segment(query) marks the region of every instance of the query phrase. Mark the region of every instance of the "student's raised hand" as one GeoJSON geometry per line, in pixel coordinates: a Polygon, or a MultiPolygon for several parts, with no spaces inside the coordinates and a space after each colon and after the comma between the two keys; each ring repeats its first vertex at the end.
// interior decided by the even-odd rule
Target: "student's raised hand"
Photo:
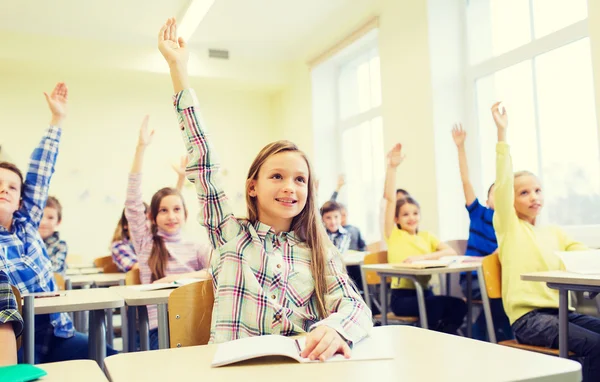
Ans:
{"type": "Polygon", "coordinates": [[[343,174],[338,176],[337,185],[337,190],[339,191],[346,183],[345,178],[345,174],[344,176],[343,174]]]}
{"type": "Polygon", "coordinates": [[[506,129],[508,125],[508,117],[506,109],[502,105],[501,107],[501,102],[497,102],[492,106],[491,110],[494,121],[498,129],[506,129]]]}
{"type": "Polygon", "coordinates": [[[339,353],[344,355],[345,358],[350,358],[351,350],[348,344],[342,338],[336,330],[322,324],[313,330],[306,336],[305,347],[301,353],[301,357],[316,360],[324,361],[339,353]]]}
{"type": "Polygon", "coordinates": [[[457,147],[462,147],[464,144],[466,137],[466,131],[465,131],[460,123],[454,125],[452,129],[452,136],[455,143],[457,147]]]}
{"type": "Polygon", "coordinates": [[[175,18],[169,18],[161,28],[158,35],[158,46],[159,50],[167,62],[170,66],[175,65],[175,66],[186,65],[189,58],[189,54],[186,43],[183,38],[177,36],[177,24],[175,18]]]}
{"type": "Polygon", "coordinates": [[[64,82],[58,82],[49,96],[45,91],[44,94],[50,110],[52,114],[51,125],[60,125],[66,117],[67,113],[68,89],[64,82]]]}
{"type": "Polygon", "coordinates": [[[145,147],[149,145],[152,141],[153,136],[154,134],[154,130],[149,128],[148,124],[149,120],[149,117],[150,116],[146,115],[143,120],[140,129],[138,140],[138,147],[145,147]]]}
{"type": "Polygon", "coordinates": [[[403,153],[402,152],[402,145],[400,144],[396,144],[390,151],[387,156],[388,162],[388,166],[394,168],[398,167],[401,164],[405,157],[403,153]]]}
{"type": "Polygon", "coordinates": [[[179,165],[173,164],[172,165],[173,170],[181,177],[185,177],[185,173],[188,162],[188,157],[189,156],[185,155],[180,158],[180,162],[179,165]]]}

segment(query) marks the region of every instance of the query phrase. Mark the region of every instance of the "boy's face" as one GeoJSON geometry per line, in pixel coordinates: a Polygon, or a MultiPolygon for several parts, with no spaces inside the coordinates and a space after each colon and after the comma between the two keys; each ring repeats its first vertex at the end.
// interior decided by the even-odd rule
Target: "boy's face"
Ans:
{"type": "Polygon", "coordinates": [[[15,211],[18,210],[20,203],[21,181],[18,175],[14,172],[4,168],[0,168],[0,221],[8,221],[12,222],[12,217],[15,211]]]}
{"type": "Polygon", "coordinates": [[[40,223],[39,230],[40,235],[44,240],[51,236],[58,228],[60,224],[58,217],[58,212],[55,208],[51,207],[45,207],[42,219],[40,223]]]}
{"type": "Polygon", "coordinates": [[[536,176],[528,175],[524,175],[515,178],[514,183],[515,194],[514,201],[514,206],[519,218],[530,222],[535,221],[535,219],[541,211],[544,201],[544,199],[540,183],[536,176]]]}
{"type": "Polygon", "coordinates": [[[341,222],[341,216],[340,211],[331,211],[324,214],[323,213],[322,219],[324,224],[326,228],[329,232],[337,232],[339,229],[341,222]]]}

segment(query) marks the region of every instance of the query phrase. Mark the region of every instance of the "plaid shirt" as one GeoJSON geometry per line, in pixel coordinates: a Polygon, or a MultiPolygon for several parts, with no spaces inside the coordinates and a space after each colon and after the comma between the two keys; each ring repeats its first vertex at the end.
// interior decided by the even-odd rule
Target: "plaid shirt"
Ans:
{"type": "Polygon", "coordinates": [[[136,253],[132,243],[126,239],[121,240],[113,242],[111,245],[111,249],[112,257],[113,261],[122,272],[128,272],[138,262],[136,253]]]}
{"type": "MultiPolygon", "coordinates": [[[[53,173],[61,134],[60,127],[50,126],[40,143],[31,155],[29,168],[25,178],[21,208],[14,212],[12,226],[9,231],[0,225],[0,269],[4,269],[11,280],[11,284],[17,287],[22,294],[53,291],[57,290],[52,270],[52,265],[47,255],[45,246],[38,232],[39,225],[47,199],[50,180],[53,173]]],[[[55,336],[66,338],[73,336],[74,332],[72,323],[67,313],[55,313],[49,315],[55,336]]]]}
{"type": "Polygon", "coordinates": [[[331,232],[327,231],[327,235],[333,244],[337,249],[342,254],[346,252],[350,249],[351,238],[350,234],[344,227],[340,226],[337,232],[331,232]]]}
{"type": "Polygon", "coordinates": [[[9,278],[4,271],[0,270],[0,324],[12,323],[13,329],[15,333],[15,336],[19,336],[22,332],[24,323],[22,318],[18,310],[17,303],[9,282],[9,278]]]}
{"type": "Polygon", "coordinates": [[[66,243],[64,240],[60,240],[59,232],[57,230],[49,237],[44,240],[46,247],[47,252],[52,264],[53,272],[57,273],[64,274],[66,269],[66,257],[68,252],[68,248],[66,243]]]}
{"type": "Polygon", "coordinates": [[[219,256],[214,256],[211,266],[215,293],[210,342],[218,343],[245,337],[271,334],[292,335],[309,331],[320,325],[326,325],[334,329],[347,340],[356,342],[367,336],[372,326],[371,313],[359,294],[352,288],[347,275],[342,269],[339,253],[332,251],[327,261],[325,271],[327,290],[324,300],[326,309],[329,314],[327,318],[319,317],[314,290],[314,279],[310,270],[311,250],[292,232],[275,234],[271,227],[259,222],[252,224],[234,217],[227,199],[215,178],[218,168],[196,111],[196,96],[192,89],[186,89],[173,97],[183,137],[190,159],[186,172],[189,180],[195,184],[200,205],[199,221],[207,230],[212,244],[219,256]]]}

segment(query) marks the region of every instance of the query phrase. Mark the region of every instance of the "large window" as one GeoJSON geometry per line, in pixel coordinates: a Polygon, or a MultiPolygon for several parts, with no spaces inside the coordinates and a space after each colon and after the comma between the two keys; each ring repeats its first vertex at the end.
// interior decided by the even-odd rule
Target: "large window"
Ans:
{"type": "Polygon", "coordinates": [[[496,101],[503,101],[509,113],[509,140],[515,170],[529,170],[535,172],[542,180],[546,203],[544,214],[551,223],[563,225],[600,225],[600,149],[589,39],[587,35],[587,0],[470,0],[467,10],[469,45],[469,63],[468,74],[470,86],[474,86],[476,119],[479,129],[482,180],[485,186],[491,184],[495,177],[494,147],[496,140],[495,128],[490,113],[490,107],[496,101]]]}
{"type": "Polygon", "coordinates": [[[358,226],[367,241],[376,241],[380,239],[379,206],[383,193],[384,172],[383,153],[383,133],[381,113],[381,83],[379,57],[377,48],[372,48],[339,67],[337,79],[338,119],[338,129],[341,158],[340,168],[346,178],[345,194],[341,195],[341,201],[347,204],[350,224],[358,226]]]}

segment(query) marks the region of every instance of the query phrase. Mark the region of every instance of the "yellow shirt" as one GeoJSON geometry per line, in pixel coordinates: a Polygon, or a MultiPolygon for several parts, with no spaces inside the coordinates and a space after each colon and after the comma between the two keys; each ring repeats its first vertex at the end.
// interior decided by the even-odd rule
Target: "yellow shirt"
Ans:
{"type": "Polygon", "coordinates": [[[558,308],[558,291],[549,288],[542,282],[521,281],[520,274],[542,271],[558,270],[563,268],[561,260],[554,252],[559,251],[566,251],[587,250],[586,246],[571,239],[557,226],[534,226],[527,222],[518,218],[514,206],[514,177],[509,147],[505,142],[499,142],[496,148],[497,152],[494,225],[499,245],[499,258],[502,265],[502,295],[504,308],[511,324],[530,311],[541,308],[558,308]]]}
{"type": "MultiPolygon", "coordinates": [[[[440,241],[432,234],[428,232],[418,232],[415,236],[405,231],[395,227],[390,235],[386,240],[388,248],[388,263],[401,263],[407,258],[411,256],[423,255],[436,252],[440,241]]],[[[391,288],[396,289],[400,288],[407,289],[415,289],[413,281],[406,279],[393,278],[391,288]]],[[[419,276],[418,279],[420,284],[427,288],[431,276],[419,276]]]]}

